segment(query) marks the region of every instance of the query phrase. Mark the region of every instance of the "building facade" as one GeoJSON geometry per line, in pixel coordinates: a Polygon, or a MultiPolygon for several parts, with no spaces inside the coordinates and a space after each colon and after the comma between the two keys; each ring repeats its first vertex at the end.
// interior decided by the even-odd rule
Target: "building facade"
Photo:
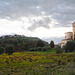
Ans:
{"type": "Polygon", "coordinates": [[[60,43],[58,45],[60,44],[61,48],[67,43],[67,41],[75,40],[75,22],[73,23],[72,24],[73,29],[72,32],[66,32],[65,35],[65,39],[61,41],[63,42],[60,43]]]}
{"type": "Polygon", "coordinates": [[[72,40],[73,38],[73,32],[66,32],[65,35],[65,39],[68,40],[72,40]]]}
{"type": "Polygon", "coordinates": [[[73,32],[73,40],[75,40],[75,21],[73,24],[72,22],[73,32]]]}

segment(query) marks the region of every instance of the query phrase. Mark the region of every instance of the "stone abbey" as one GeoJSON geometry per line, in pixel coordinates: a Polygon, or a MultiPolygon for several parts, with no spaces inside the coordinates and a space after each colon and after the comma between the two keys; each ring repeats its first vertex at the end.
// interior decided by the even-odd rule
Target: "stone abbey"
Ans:
{"type": "Polygon", "coordinates": [[[73,32],[66,32],[65,34],[65,38],[66,39],[62,40],[62,42],[57,45],[61,46],[61,48],[68,42],[66,41],[75,40],[75,22],[73,23],[72,24],[72,28],[73,26],[72,31],[73,32]]]}

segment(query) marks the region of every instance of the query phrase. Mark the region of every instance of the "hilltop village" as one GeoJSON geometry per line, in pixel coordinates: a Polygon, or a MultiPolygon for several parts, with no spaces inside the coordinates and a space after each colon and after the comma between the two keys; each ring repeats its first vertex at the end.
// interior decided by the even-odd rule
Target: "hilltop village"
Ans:
{"type": "Polygon", "coordinates": [[[66,32],[65,35],[65,39],[61,41],[62,42],[57,45],[61,46],[61,48],[68,42],[66,41],[70,41],[75,39],[75,22],[73,23],[72,24],[72,28],[73,26],[72,31],[73,32],[66,32]]]}

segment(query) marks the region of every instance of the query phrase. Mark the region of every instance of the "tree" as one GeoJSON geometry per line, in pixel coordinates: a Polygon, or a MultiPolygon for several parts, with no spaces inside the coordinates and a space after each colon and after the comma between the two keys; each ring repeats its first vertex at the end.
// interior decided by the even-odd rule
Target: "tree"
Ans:
{"type": "Polygon", "coordinates": [[[4,48],[2,47],[0,47],[0,54],[4,53],[4,48]]]}
{"type": "Polygon", "coordinates": [[[44,45],[43,41],[42,40],[38,40],[37,45],[37,47],[43,47],[44,45]]]}
{"type": "Polygon", "coordinates": [[[14,51],[13,46],[10,46],[6,47],[5,53],[9,55],[12,54],[13,54],[14,51]]]}
{"type": "Polygon", "coordinates": [[[53,48],[54,48],[54,41],[51,41],[50,43],[50,47],[53,48]]]}
{"type": "Polygon", "coordinates": [[[64,47],[66,53],[67,52],[73,52],[75,49],[75,41],[68,41],[64,47]]]}

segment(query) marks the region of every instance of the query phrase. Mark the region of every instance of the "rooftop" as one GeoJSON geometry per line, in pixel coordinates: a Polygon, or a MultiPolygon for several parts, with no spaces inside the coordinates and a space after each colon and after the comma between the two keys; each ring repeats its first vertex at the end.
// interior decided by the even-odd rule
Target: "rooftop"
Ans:
{"type": "Polygon", "coordinates": [[[75,22],[71,23],[74,24],[75,24],[75,22]]]}
{"type": "Polygon", "coordinates": [[[74,33],[72,32],[67,32],[64,34],[70,33],[74,33]]]}

